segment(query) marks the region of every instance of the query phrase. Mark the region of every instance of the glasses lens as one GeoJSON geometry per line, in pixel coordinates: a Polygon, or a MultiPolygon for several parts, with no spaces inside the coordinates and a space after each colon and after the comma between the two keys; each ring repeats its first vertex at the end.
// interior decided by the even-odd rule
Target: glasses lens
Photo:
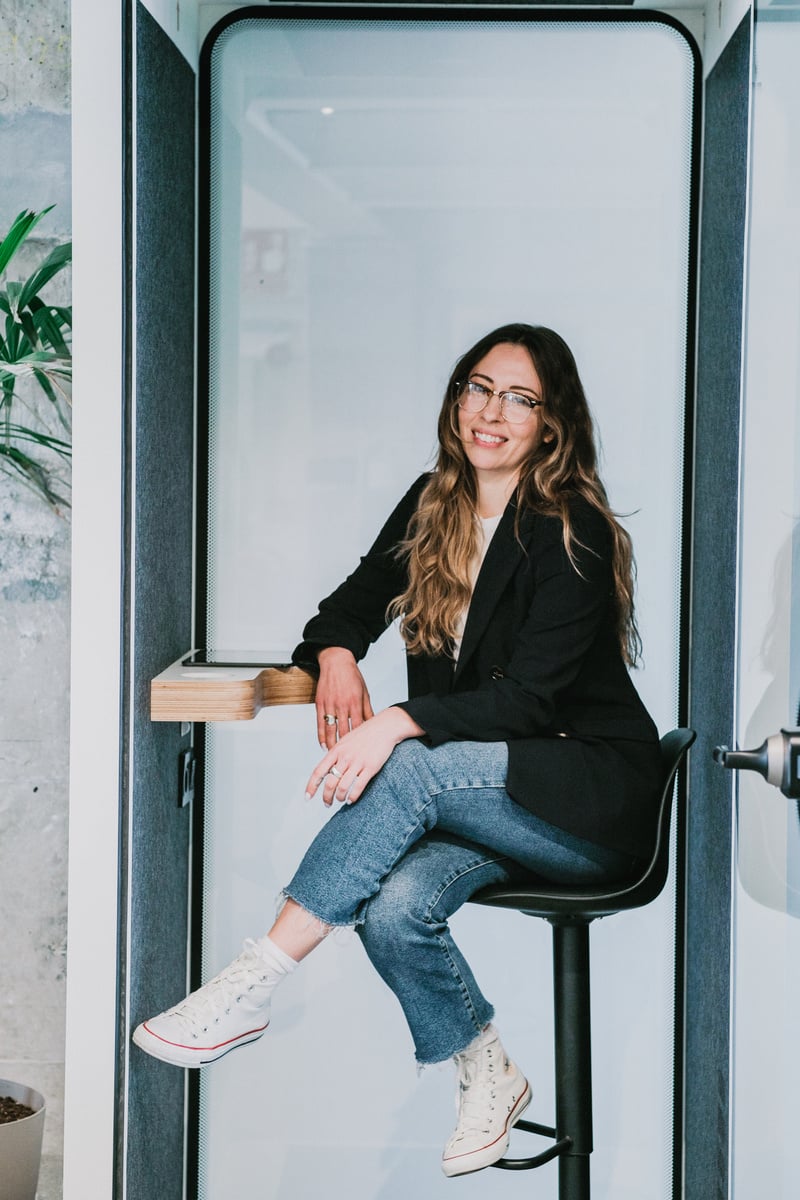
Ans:
{"type": "Polygon", "coordinates": [[[461,408],[469,412],[479,412],[484,408],[491,394],[484,386],[472,381],[467,381],[466,383],[458,385],[458,402],[461,408]]]}
{"type": "Polygon", "coordinates": [[[504,415],[507,421],[514,423],[519,423],[526,420],[534,408],[529,398],[513,392],[502,393],[504,415]]]}

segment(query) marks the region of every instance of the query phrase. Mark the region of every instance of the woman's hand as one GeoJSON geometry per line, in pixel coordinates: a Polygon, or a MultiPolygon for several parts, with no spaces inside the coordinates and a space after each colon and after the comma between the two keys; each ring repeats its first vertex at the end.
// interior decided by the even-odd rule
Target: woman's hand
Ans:
{"type": "Polygon", "coordinates": [[[390,707],[340,737],[335,746],[327,752],[317,765],[307,785],[306,794],[310,799],[316,792],[320,784],[324,782],[322,800],[328,807],[334,801],[353,803],[358,800],[367,784],[380,770],[388,759],[396,745],[408,738],[420,736],[425,732],[402,708],[390,707]]]}
{"type": "Polygon", "coordinates": [[[328,647],[317,653],[320,672],[316,690],[316,707],[319,743],[322,749],[331,749],[336,745],[337,740],[374,716],[367,687],[352,652],[342,647],[328,647]]]}

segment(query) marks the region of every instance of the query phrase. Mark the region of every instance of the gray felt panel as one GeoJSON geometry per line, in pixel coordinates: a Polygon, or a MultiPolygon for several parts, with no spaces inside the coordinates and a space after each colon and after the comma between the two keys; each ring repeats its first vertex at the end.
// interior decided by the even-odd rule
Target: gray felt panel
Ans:
{"type": "Polygon", "coordinates": [[[685,1200],[722,1200],[728,1195],[729,987],[731,900],[730,858],[731,848],[731,778],[711,761],[714,744],[730,741],[733,721],[735,640],[737,488],[738,476],[739,416],[749,89],[750,22],[747,14],[708,78],[706,92],[703,194],[701,228],[693,591],[692,595],[691,722],[699,736],[691,755],[687,845],[685,1200]]]}
{"type": "MultiPolygon", "coordinates": [[[[132,1024],[178,1000],[185,992],[191,809],[177,807],[179,751],[188,745],[177,724],[150,723],[149,680],[191,646],[194,332],[195,73],[141,4],[137,4],[135,100],[136,124],[136,385],[133,649],[133,718],[132,867],[129,883],[132,911],[129,975],[132,1024]]],[[[178,1200],[182,1197],[184,1097],[184,1073],[131,1049],[128,1098],[128,1196],[133,1200],[178,1200]]]]}

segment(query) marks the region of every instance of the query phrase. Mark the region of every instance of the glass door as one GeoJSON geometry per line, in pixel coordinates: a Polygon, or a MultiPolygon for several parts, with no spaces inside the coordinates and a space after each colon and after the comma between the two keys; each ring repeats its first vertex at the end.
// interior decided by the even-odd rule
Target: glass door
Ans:
{"type": "MultiPolygon", "coordinates": [[[[746,356],[741,477],[741,516],[737,734],[740,747],[755,747],[781,728],[800,725],[800,218],[800,15],[797,10],[758,8],[755,30],[746,323],[746,356]]],[[[754,772],[739,772],[734,946],[733,1147],[733,1193],[737,1200],[794,1200],[800,1190],[800,1147],[795,1124],[800,1106],[800,813],[797,800],[789,799],[754,772]]]]}
{"type": "MultiPolygon", "coordinates": [[[[549,324],[573,346],[601,432],[612,505],[626,519],[638,552],[640,622],[646,661],[636,681],[663,733],[680,719],[684,441],[689,376],[696,57],[684,34],[666,17],[629,13],[555,20],[510,9],[303,10],[270,6],[219,26],[204,50],[201,99],[211,135],[203,159],[209,262],[207,641],[217,647],[261,650],[285,662],[315,604],[352,568],[395,503],[432,457],[437,409],[452,363],[481,334],[510,320],[549,324]]],[[[356,938],[333,936],[287,984],[269,1036],[202,1073],[200,1191],[207,1200],[256,1192],[262,1200],[336,1193],[358,1200],[451,1196],[438,1161],[452,1122],[452,1080],[448,1071],[415,1072],[410,1039],[393,998],[375,978],[356,938]]],[[[671,1195],[674,903],[670,888],[653,907],[594,927],[596,1123],[595,1191],[618,1200],[664,1200],[671,1195]]],[[[277,895],[327,812],[302,800],[303,785],[318,755],[313,710],[278,707],[249,724],[209,726],[206,747],[203,974],[209,977],[270,924],[277,895]]],[[[553,1115],[550,930],[542,923],[475,908],[457,914],[456,934],[491,991],[507,1041],[535,1078],[537,1120],[553,1115]]],[[[391,630],[367,656],[365,671],[376,707],[406,694],[400,638],[391,630]]],[[[552,1195],[555,1168],[501,1179],[508,1196],[552,1195]]]]}

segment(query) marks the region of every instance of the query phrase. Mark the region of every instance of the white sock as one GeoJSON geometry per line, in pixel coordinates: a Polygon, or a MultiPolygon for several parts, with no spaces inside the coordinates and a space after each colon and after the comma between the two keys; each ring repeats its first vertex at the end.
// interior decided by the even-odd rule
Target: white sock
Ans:
{"type": "Polygon", "coordinates": [[[275,981],[291,973],[299,964],[277,945],[268,935],[265,935],[255,943],[261,956],[277,977],[275,981]]]}
{"type": "Polygon", "coordinates": [[[479,1053],[486,1046],[495,1041],[499,1041],[498,1033],[493,1024],[489,1023],[481,1033],[458,1054],[472,1054],[479,1053]]]}

